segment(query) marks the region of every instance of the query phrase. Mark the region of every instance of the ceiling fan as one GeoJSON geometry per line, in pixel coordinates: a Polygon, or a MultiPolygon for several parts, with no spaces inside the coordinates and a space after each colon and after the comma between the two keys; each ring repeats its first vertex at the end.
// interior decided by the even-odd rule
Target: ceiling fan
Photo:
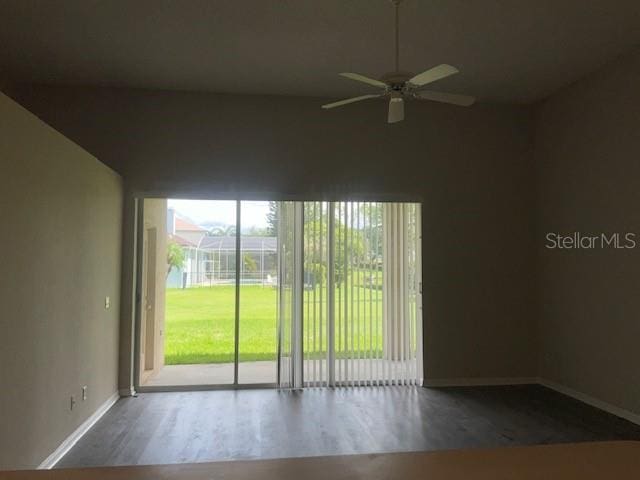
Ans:
{"type": "Polygon", "coordinates": [[[436,81],[458,73],[458,69],[448,64],[441,64],[416,75],[400,71],[399,64],[399,5],[402,0],[391,0],[395,9],[395,71],[385,74],[379,79],[374,79],[355,73],[339,73],[344,77],[383,89],[382,93],[363,95],[323,105],[322,109],[329,109],[372,98],[389,97],[388,123],[395,123],[404,120],[404,100],[409,98],[427,100],[452,104],[462,106],[471,106],[475,101],[474,97],[464,95],[422,90],[424,86],[436,81]]]}

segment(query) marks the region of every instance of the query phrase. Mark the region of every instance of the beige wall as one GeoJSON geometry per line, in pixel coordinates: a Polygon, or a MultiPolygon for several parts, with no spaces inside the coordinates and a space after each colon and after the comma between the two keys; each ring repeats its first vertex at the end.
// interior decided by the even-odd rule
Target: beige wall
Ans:
{"type": "Polygon", "coordinates": [[[540,332],[541,336],[540,371],[541,376],[622,408],[640,413],[640,91],[640,52],[620,59],[599,72],[557,93],[541,105],[537,113],[535,157],[539,184],[538,231],[537,240],[540,270],[540,332]],[[546,232],[594,234],[634,231],[639,246],[632,250],[546,250],[544,246],[546,232]]]}
{"type": "Polygon", "coordinates": [[[0,223],[3,229],[0,238],[0,303],[2,307],[0,330],[0,469],[36,467],[71,433],[117,390],[117,381],[122,189],[120,176],[5,96],[0,94],[0,223]],[[88,399],[82,402],[81,386],[88,385],[88,399]],[[77,403],[70,411],[70,395],[75,395],[77,403]],[[110,296],[111,308],[105,309],[105,296],[110,296]]]}
{"type": "MultiPolygon", "coordinates": [[[[108,89],[83,89],[28,86],[14,90],[13,95],[28,108],[123,174],[129,192],[176,196],[282,198],[290,195],[306,198],[352,198],[358,196],[372,199],[423,200],[424,236],[425,373],[428,378],[507,377],[536,375],[535,301],[533,196],[533,172],[529,109],[481,105],[466,109],[427,102],[413,102],[407,105],[407,121],[388,126],[383,102],[365,102],[333,111],[321,111],[322,99],[287,97],[246,96],[108,89]]],[[[129,382],[130,316],[124,311],[121,388],[129,382]]],[[[127,236],[134,226],[130,220],[125,225],[127,236]]]]}

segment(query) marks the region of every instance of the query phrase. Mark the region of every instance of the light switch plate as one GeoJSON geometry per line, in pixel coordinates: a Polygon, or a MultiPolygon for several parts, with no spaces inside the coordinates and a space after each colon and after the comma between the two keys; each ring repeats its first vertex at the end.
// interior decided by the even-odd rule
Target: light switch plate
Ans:
{"type": "Polygon", "coordinates": [[[105,298],[105,309],[109,309],[110,307],[110,298],[111,297],[107,296],[105,298]]]}

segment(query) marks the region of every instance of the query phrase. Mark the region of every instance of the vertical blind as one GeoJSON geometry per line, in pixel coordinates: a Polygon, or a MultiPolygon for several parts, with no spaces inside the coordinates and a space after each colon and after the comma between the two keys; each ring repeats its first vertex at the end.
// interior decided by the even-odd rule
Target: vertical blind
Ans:
{"type": "Polygon", "coordinates": [[[282,202],[279,209],[280,265],[279,298],[279,386],[284,387],[410,385],[422,384],[422,375],[420,206],[414,203],[346,202],[282,202]]]}

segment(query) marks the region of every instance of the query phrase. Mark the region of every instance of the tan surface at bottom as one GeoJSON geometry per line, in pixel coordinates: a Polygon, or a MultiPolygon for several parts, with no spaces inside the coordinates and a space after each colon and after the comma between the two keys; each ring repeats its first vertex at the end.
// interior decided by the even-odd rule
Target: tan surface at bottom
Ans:
{"type": "Polygon", "coordinates": [[[480,449],[318,457],[165,465],[50,470],[46,471],[17,471],[0,473],[0,479],[7,480],[29,479],[56,480],[94,479],[99,480],[149,480],[168,479],[195,480],[213,479],[236,480],[242,479],[279,480],[347,480],[356,479],[379,480],[385,479],[464,480],[539,480],[558,479],[569,480],[640,479],[640,442],[596,442],[586,443],[488,449],[480,449]]]}

